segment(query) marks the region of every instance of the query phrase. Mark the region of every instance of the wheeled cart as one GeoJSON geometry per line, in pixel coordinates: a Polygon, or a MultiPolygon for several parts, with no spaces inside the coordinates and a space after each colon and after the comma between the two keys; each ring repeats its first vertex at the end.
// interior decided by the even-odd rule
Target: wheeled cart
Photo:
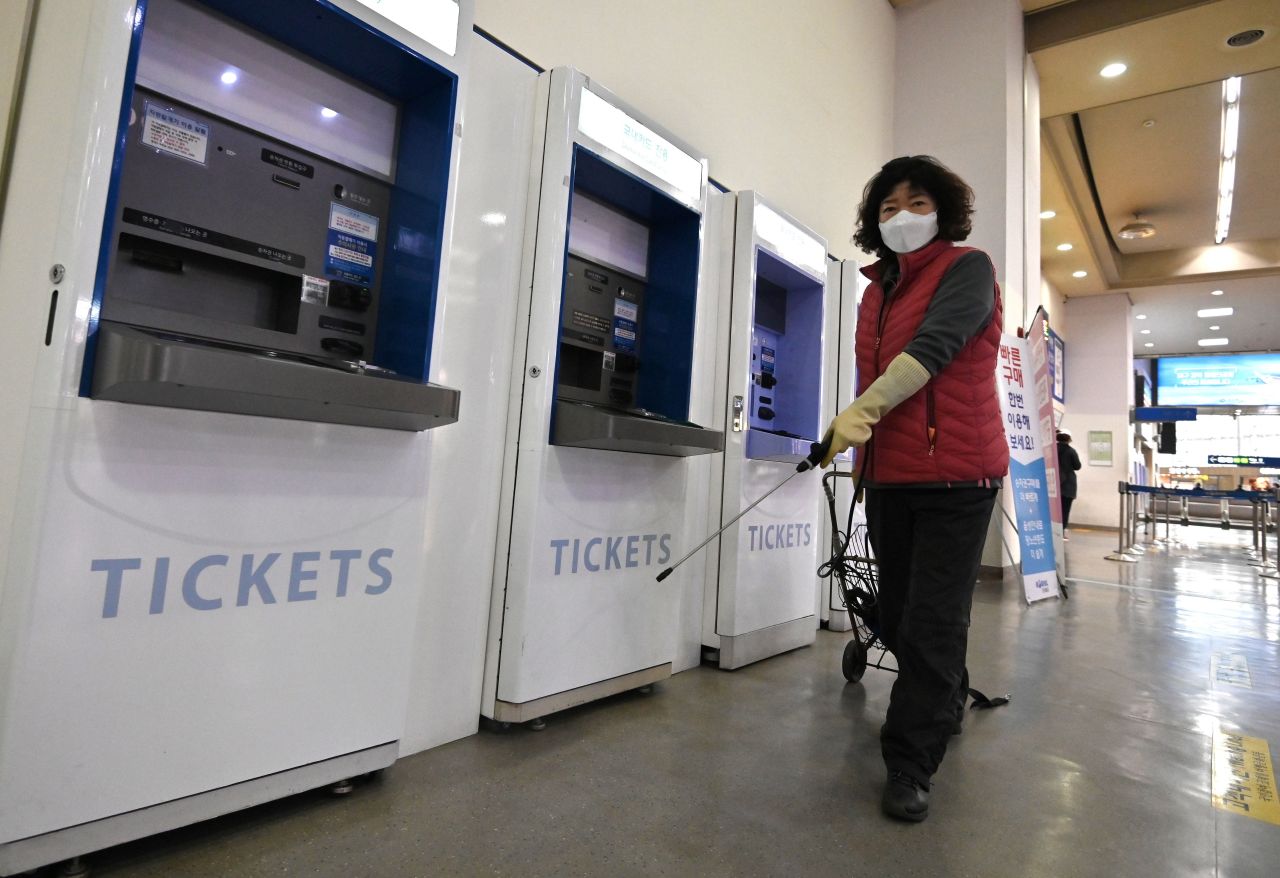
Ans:
{"type": "MultiPolygon", "coordinates": [[[[832,591],[839,594],[852,624],[852,635],[843,652],[840,670],[849,683],[859,683],[868,667],[898,673],[898,668],[891,652],[881,639],[877,613],[878,589],[878,563],[872,555],[866,523],[855,523],[854,511],[861,498],[860,472],[853,472],[830,471],[823,476],[823,487],[827,502],[832,536],[830,557],[818,570],[818,576],[832,579],[832,591]],[[837,507],[835,484],[839,478],[855,479],[853,496],[845,522],[840,521],[837,507]]],[[[1011,695],[992,698],[968,686],[966,673],[967,696],[972,699],[971,710],[989,709],[1007,704],[1011,695]]]]}

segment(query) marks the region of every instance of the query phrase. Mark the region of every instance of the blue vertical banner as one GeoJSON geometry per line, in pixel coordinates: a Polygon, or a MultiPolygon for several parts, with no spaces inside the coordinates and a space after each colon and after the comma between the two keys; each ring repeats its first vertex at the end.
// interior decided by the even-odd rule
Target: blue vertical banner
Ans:
{"type": "Polygon", "coordinates": [[[1012,493],[1019,536],[1024,592],[1028,603],[1059,595],[1058,588],[1048,479],[1049,469],[1045,456],[1048,446],[1041,438],[1040,411],[1044,402],[1039,396],[1048,389],[1035,380],[1036,371],[1027,341],[1010,335],[1003,335],[996,372],[1006,435],[1010,448],[1010,469],[1007,487],[1012,493]]]}

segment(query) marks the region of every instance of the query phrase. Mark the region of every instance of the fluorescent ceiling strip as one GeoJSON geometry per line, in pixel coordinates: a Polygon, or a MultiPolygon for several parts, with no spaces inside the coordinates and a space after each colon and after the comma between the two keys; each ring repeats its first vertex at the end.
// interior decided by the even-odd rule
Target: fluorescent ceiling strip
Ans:
{"type": "Polygon", "coordinates": [[[1241,77],[1229,77],[1223,84],[1222,148],[1215,233],[1215,243],[1220,244],[1225,241],[1229,233],[1235,178],[1240,110],[1241,77]]]}

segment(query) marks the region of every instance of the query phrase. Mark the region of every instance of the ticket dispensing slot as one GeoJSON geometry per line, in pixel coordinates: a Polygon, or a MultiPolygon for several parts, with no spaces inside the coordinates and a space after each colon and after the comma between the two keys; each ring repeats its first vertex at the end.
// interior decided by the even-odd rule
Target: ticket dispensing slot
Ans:
{"type": "Polygon", "coordinates": [[[457,77],[341,13],[299,0],[282,0],[297,10],[264,9],[248,0],[150,0],[137,49],[136,73],[126,99],[95,295],[98,319],[92,324],[81,393],[95,399],[407,430],[423,430],[457,421],[458,392],[426,382],[440,261],[457,77]],[[325,17],[326,27],[287,27],[284,22],[310,20],[325,17]]]}
{"type": "Polygon", "coordinates": [[[692,376],[694,315],[698,281],[699,215],[581,147],[576,147],[557,363],[557,396],[552,423],[551,444],[670,456],[690,456],[723,450],[724,434],[687,421],[692,376]]]}
{"type": "Polygon", "coordinates": [[[808,455],[810,443],[818,440],[822,370],[823,284],[766,250],[756,248],[756,279],[751,343],[750,388],[746,457],[797,463],[808,455]]]}

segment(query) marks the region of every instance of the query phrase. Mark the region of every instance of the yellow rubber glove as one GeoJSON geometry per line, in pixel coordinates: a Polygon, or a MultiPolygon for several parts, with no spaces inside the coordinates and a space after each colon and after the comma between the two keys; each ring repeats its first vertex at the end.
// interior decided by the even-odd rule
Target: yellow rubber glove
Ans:
{"type": "Polygon", "coordinates": [[[917,360],[905,352],[895,357],[883,374],[868,387],[866,391],[832,421],[823,442],[830,440],[830,446],[820,466],[824,468],[828,467],[836,455],[852,447],[861,447],[870,439],[873,426],[889,411],[922,389],[931,378],[930,372],[917,360]]]}

